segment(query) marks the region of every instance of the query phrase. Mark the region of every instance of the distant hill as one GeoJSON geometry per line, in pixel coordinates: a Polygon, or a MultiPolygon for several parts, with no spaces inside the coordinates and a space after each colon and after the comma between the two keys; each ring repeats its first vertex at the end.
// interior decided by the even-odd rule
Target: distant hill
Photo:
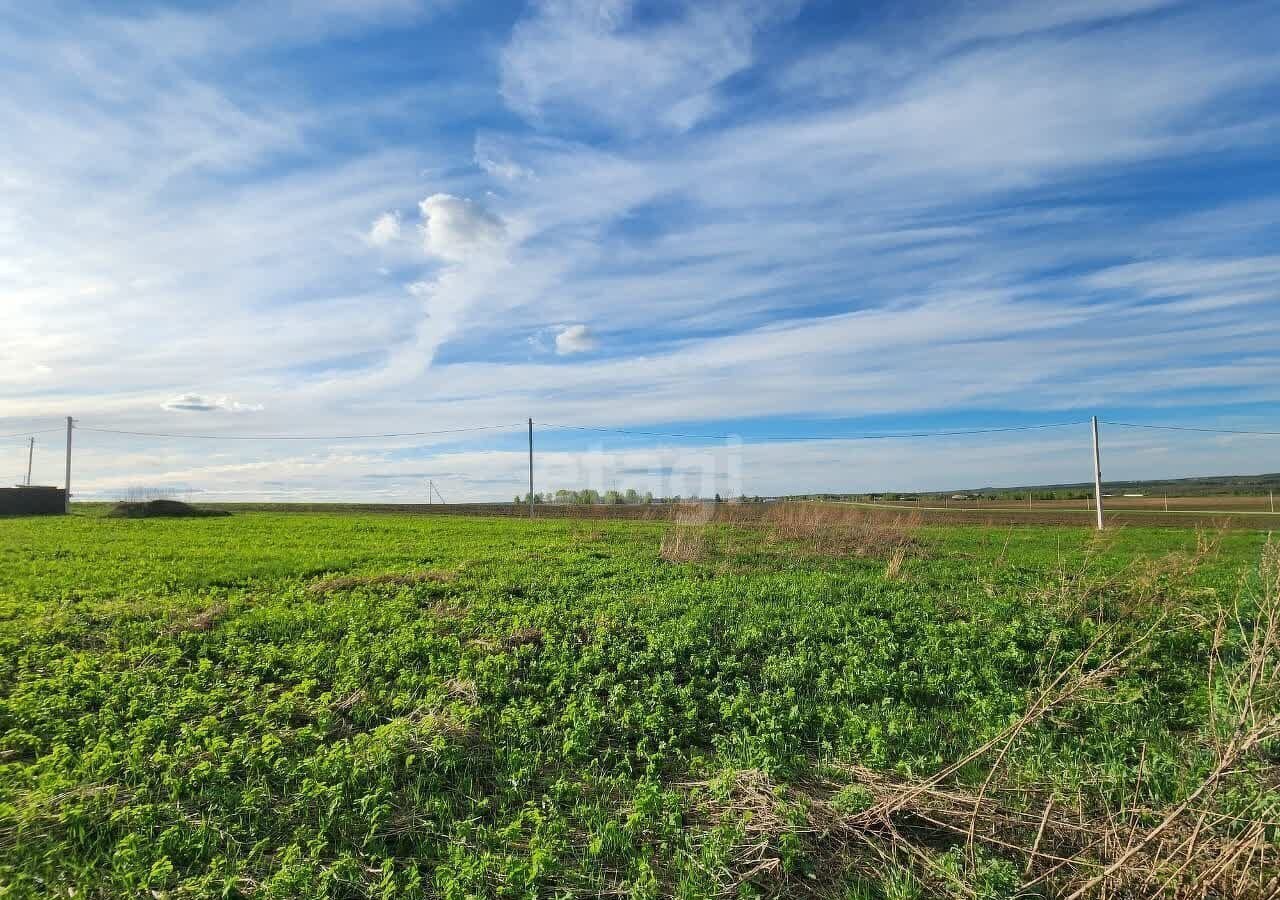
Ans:
{"type": "MultiPolygon", "coordinates": [[[[1220,475],[1188,478],[1121,481],[1103,480],[1103,488],[1105,493],[1140,493],[1155,494],[1164,493],[1181,496],[1242,495],[1266,494],[1270,490],[1280,491],[1280,472],[1254,475],[1220,475]]],[[[979,494],[1025,495],[1029,491],[1033,493],[1071,491],[1093,492],[1092,482],[1069,484],[1016,486],[1003,488],[987,487],[960,492],[979,494]]]]}
{"type": "MultiPolygon", "coordinates": [[[[1221,475],[1186,478],[1119,481],[1103,480],[1103,491],[1108,494],[1139,493],[1149,495],[1192,496],[1265,495],[1270,491],[1280,492],[1280,472],[1254,475],[1221,475]]],[[[970,488],[913,492],[828,493],[797,495],[792,497],[807,499],[850,500],[877,497],[888,499],[905,499],[959,495],[988,498],[1026,497],[1029,492],[1037,499],[1073,499],[1092,496],[1093,482],[970,488]]]]}

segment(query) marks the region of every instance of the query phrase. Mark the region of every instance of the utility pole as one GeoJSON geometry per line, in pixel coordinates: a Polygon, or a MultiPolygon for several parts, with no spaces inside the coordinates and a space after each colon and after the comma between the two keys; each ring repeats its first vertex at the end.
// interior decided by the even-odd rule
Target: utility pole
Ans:
{"type": "Polygon", "coordinates": [[[29,455],[26,481],[26,485],[31,487],[32,481],[32,470],[34,446],[34,436],[29,439],[29,455]]]}
{"type": "Polygon", "coordinates": [[[1092,416],[1091,420],[1092,432],[1096,513],[1096,526],[1099,531],[1104,530],[1102,488],[1100,464],[1100,452],[1098,422],[1097,416],[1092,416]]]}
{"type": "Polygon", "coordinates": [[[528,420],[528,450],[529,472],[529,492],[528,496],[529,514],[530,519],[534,518],[534,490],[533,435],[533,421],[531,417],[528,420]]]}
{"type": "Polygon", "coordinates": [[[432,480],[429,480],[429,485],[428,504],[431,505],[433,504],[434,485],[432,480]]]}
{"type": "Polygon", "coordinates": [[[69,416],[66,419],[66,449],[65,474],[64,514],[71,515],[71,485],[72,463],[72,446],[73,418],[69,416]]]}

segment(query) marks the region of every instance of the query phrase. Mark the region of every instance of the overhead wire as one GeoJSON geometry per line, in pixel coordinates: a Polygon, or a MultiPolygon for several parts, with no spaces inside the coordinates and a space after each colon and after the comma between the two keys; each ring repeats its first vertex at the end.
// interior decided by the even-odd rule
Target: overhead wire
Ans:
{"type": "MultiPolygon", "coordinates": [[[[130,436],[201,440],[268,441],[349,441],[421,437],[523,428],[527,422],[521,422],[416,431],[329,435],[262,434],[219,434],[188,432],[167,432],[123,429],[77,423],[74,428],[85,431],[130,436]]],[[[830,434],[763,435],[748,439],[763,443],[841,440],[872,440],[964,436],[1052,429],[1088,424],[1086,420],[966,429],[830,434]]],[[[660,437],[716,441],[743,438],[740,434],[674,432],[540,422],[534,425],[544,428],[593,432],[645,437],[660,437]]],[[[1280,436],[1280,431],[1216,428],[1123,422],[1100,420],[1098,424],[1116,427],[1237,435],[1280,436]]],[[[16,432],[0,435],[0,439],[17,438],[61,432],[61,427],[16,432]]]]}
{"type": "MultiPolygon", "coordinates": [[[[958,436],[1055,428],[1086,424],[1088,420],[975,429],[906,432],[865,433],[855,434],[765,436],[757,439],[761,442],[783,442],[837,440],[868,440],[906,438],[958,436]]],[[[646,431],[590,426],[582,426],[535,422],[540,427],[614,433],[641,436],[672,437],[714,440],[729,440],[742,435],[720,434],[697,434],[670,432],[646,431]]]]}
{"type": "Polygon", "coordinates": [[[5,439],[19,437],[24,438],[37,435],[50,433],[61,432],[65,430],[64,428],[51,428],[53,429],[33,430],[23,431],[0,435],[0,439],[5,439]]]}
{"type": "Polygon", "coordinates": [[[1100,420],[1099,424],[1117,427],[1178,431],[1224,434],[1245,435],[1280,436],[1280,431],[1271,431],[1232,429],[1224,429],[1199,427],[1118,422],[1100,420]]]}
{"type": "Polygon", "coordinates": [[[523,427],[524,423],[504,424],[409,432],[333,435],[240,435],[136,431],[77,424],[76,429],[93,432],[133,436],[154,437],[182,439],[266,441],[285,440],[310,441],[331,441],[366,440],[429,436],[523,427]]]}

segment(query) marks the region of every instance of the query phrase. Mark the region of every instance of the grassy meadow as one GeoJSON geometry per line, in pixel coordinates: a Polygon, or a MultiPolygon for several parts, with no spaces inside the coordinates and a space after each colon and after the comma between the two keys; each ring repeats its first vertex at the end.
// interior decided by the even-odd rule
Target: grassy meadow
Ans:
{"type": "Polygon", "coordinates": [[[0,897],[684,897],[822,896],[830,898],[1280,896],[1280,678],[1280,551],[1260,533],[1126,528],[1100,535],[1071,527],[924,526],[848,510],[818,523],[801,516],[758,525],[251,513],[190,521],[74,517],[0,520],[0,897]]]}

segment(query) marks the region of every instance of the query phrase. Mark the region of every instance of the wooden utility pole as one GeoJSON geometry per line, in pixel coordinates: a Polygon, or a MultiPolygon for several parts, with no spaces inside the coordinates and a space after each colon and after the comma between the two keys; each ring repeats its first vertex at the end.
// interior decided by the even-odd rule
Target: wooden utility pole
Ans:
{"type": "Polygon", "coordinates": [[[1096,526],[1099,531],[1104,530],[1102,486],[1101,479],[1099,433],[1097,416],[1091,417],[1095,490],[1096,512],[1096,526]]]}
{"type": "Polygon", "coordinates": [[[64,514],[71,515],[71,485],[72,463],[72,444],[73,420],[69,415],[66,419],[66,449],[65,472],[64,514]]]}
{"type": "Polygon", "coordinates": [[[533,421],[531,417],[528,420],[528,451],[529,473],[529,491],[528,495],[529,517],[534,519],[534,491],[533,446],[533,421]]]}
{"type": "Polygon", "coordinates": [[[31,486],[32,482],[33,453],[34,451],[34,436],[29,439],[29,453],[27,473],[25,482],[27,486],[31,486]]]}

